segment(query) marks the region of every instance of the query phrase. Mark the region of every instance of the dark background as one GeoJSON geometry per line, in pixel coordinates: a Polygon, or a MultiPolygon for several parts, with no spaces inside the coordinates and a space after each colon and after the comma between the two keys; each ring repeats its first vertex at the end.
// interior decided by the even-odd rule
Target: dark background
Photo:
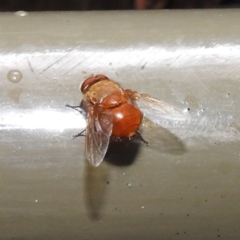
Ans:
{"type": "Polygon", "coordinates": [[[202,8],[236,8],[240,6],[240,0],[50,0],[52,1],[46,0],[0,0],[0,11],[17,11],[21,10],[28,11],[65,11],[72,10],[70,11],[79,10],[110,10],[139,9],[179,9],[202,8]]]}

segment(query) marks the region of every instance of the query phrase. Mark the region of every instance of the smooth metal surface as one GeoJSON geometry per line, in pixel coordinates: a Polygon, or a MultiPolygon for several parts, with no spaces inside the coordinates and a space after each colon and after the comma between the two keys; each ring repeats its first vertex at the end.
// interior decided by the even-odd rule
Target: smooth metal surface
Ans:
{"type": "Polygon", "coordinates": [[[1,13],[0,18],[0,129],[0,239],[191,239],[236,239],[240,237],[239,217],[240,213],[240,150],[239,146],[240,134],[239,92],[240,88],[240,15],[238,10],[217,10],[213,11],[152,11],[49,13],[1,13]],[[65,108],[66,103],[76,105],[82,100],[78,88],[82,80],[90,75],[101,73],[121,83],[123,87],[147,93],[172,104],[182,109],[190,115],[187,121],[159,121],[164,128],[155,129],[148,126],[143,136],[150,141],[150,146],[127,144],[123,146],[113,146],[106,161],[98,168],[89,167],[84,158],[84,138],[71,140],[71,135],[80,132],[85,126],[85,118],[73,110],[65,108]]]}

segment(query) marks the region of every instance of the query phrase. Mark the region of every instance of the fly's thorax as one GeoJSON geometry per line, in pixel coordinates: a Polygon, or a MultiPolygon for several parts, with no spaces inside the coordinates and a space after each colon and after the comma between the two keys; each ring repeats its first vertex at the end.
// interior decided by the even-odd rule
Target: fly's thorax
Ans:
{"type": "Polygon", "coordinates": [[[113,93],[105,97],[101,103],[101,107],[104,109],[108,109],[116,107],[125,102],[126,102],[126,101],[125,97],[123,93],[119,91],[113,91],[115,92],[111,92],[113,93]]]}
{"type": "Polygon", "coordinates": [[[121,93],[122,91],[121,87],[116,83],[112,81],[108,80],[101,80],[90,87],[84,94],[84,98],[91,102],[93,104],[99,104],[103,102],[104,98],[105,98],[115,92],[115,93],[117,92],[121,93]]]}

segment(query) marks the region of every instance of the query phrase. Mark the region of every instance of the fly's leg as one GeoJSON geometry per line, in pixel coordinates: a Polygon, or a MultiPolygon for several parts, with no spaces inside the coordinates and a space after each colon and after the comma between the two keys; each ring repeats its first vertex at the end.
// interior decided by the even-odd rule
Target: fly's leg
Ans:
{"type": "Polygon", "coordinates": [[[72,139],[74,139],[78,137],[85,136],[85,133],[86,129],[83,130],[83,131],[77,134],[72,136],[72,139]]]}
{"type": "Polygon", "coordinates": [[[113,141],[120,142],[135,140],[139,140],[146,144],[147,145],[149,145],[149,142],[144,139],[139,131],[137,131],[134,135],[128,138],[117,137],[117,136],[112,135],[111,138],[113,141]]]}
{"type": "Polygon", "coordinates": [[[68,104],[65,105],[65,106],[73,109],[77,111],[82,114],[83,112],[80,106],[72,106],[68,104]]]}
{"type": "Polygon", "coordinates": [[[149,142],[144,139],[139,131],[137,131],[136,134],[137,137],[144,143],[148,146],[149,144],[149,142]]]}
{"type": "MultiPolygon", "coordinates": [[[[81,114],[83,114],[83,110],[82,110],[81,106],[72,106],[68,104],[65,105],[65,106],[73,109],[77,111],[81,114]]],[[[85,136],[85,133],[86,129],[83,130],[83,131],[77,134],[72,136],[72,139],[74,139],[78,137],[85,136]]]]}

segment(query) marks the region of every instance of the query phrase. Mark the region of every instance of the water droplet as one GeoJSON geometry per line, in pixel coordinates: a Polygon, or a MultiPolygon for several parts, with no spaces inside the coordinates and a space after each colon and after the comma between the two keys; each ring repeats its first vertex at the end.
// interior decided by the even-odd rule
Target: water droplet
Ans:
{"type": "Polygon", "coordinates": [[[21,72],[17,70],[12,70],[8,72],[7,76],[8,80],[14,83],[18,83],[23,77],[21,72]]]}
{"type": "Polygon", "coordinates": [[[18,11],[14,13],[17,17],[18,16],[23,17],[28,15],[28,12],[24,11],[18,11]]]}

